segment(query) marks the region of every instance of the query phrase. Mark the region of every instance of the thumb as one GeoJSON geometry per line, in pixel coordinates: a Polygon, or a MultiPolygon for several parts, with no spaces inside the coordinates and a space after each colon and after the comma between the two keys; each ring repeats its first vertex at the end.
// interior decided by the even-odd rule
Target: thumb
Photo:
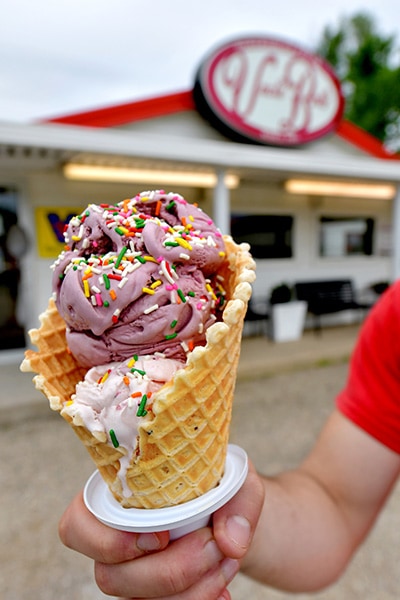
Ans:
{"type": "Polygon", "coordinates": [[[254,466],[249,461],[249,472],[245,482],[237,494],[224,506],[213,514],[213,529],[216,542],[220,549],[227,557],[239,559],[245,555],[251,543],[264,502],[264,486],[262,480],[255,470],[254,466]]]}

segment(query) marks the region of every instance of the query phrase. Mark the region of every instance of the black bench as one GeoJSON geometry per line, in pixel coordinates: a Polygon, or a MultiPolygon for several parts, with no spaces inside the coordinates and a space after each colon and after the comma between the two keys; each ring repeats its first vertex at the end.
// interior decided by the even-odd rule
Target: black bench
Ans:
{"type": "Polygon", "coordinates": [[[269,316],[267,309],[268,304],[267,301],[263,302],[256,302],[252,299],[250,299],[245,317],[245,324],[249,324],[249,327],[246,327],[246,332],[250,335],[266,332],[266,326],[269,316]],[[258,312],[257,308],[262,309],[258,312]]]}
{"type": "Polygon", "coordinates": [[[366,310],[371,308],[372,304],[362,303],[357,301],[352,281],[349,279],[343,279],[339,280],[320,280],[300,282],[295,283],[294,287],[297,299],[306,301],[308,306],[308,311],[314,318],[314,329],[317,331],[321,330],[321,316],[327,314],[335,313],[348,310],[366,310]]]}

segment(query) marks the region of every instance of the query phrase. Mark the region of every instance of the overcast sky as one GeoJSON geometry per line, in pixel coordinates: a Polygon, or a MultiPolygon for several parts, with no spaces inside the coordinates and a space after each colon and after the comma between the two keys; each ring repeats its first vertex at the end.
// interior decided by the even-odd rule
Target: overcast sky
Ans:
{"type": "Polygon", "coordinates": [[[0,121],[28,122],[38,119],[65,114],[192,88],[196,67],[208,51],[225,40],[238,35],[262,34],[283,38],[312,51],[325,25],[336,25],[340,16],[351,16],[363,10],[374,16],[381,33],[394,34],[400,46],[400,0],[394,0],[242,0],[0,0],[1,16],[0,59],[0,121]]]}

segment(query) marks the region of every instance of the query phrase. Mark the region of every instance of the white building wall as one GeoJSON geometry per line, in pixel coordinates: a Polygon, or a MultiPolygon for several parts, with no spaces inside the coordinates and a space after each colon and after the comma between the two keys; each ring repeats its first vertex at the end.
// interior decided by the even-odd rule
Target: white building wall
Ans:
{"type": "Polygon", "coordinates": [[[153,133],[165,135],[175,137],[216,140],[224,140],[225,138],[196,112],[197,111],[186,111],[165,116],[133,122],[119,127],[117,129],[127,130],[137,133],[153,133]]]}
{"type": "MultiPolygon", "coordinates": [[[[208,140],[216,140],[230,142],[228,138],[224,137],[221,133],[214,128],[198,113],[194,109],[173,114],[150,119],[145,119],[120,126],[114,128],[127,131],[131,131],[136,134],[145,134],[150,133],[169,136],[172,144],[175,137],[208,140]]],[[[333,133],[332,134],[316,140],[292,151],[304,154],[316,154],[328,157],[342,157],[345,155],[356,157],[362,155],[368,156],[367,153],[363,152],[356,146],[351,144],[333,133]]]]}
{"type": "Polygon", "coordinates": [[[264,188],[244,185],[239,190],[235,190],[232,195],[232,210],[240,213],[243,209],[249,214],[286,214],[295,216],[294,231],[294,257],[289,259],[265,260],[257,260],[257,279],[254,285],[254,296],[256,300],[265,298],[271,288],[283,282],[292,283],[303,280],[314,279],[351,278],[359,292],[364,295],[368,287],[376,281],[389,280],[391,276],[391,262],[389,250],[373,256],[319,257],[318,225],[320,217],[349,216],[372,217],[375,221],[375,248],[388,248],[387,240],[383,238],[390,232],[392,216],[392,202],[386,201],[328,198],[320,199],[289,195],[280,189],[277,185],[264,188]]]}

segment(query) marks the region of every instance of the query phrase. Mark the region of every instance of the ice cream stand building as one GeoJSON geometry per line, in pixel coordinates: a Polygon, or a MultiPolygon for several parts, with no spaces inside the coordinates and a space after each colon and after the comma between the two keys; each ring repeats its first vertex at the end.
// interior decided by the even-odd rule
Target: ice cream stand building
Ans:
{"type": "Polygon", "coordinates": [[[62,248],[62,230],[69,217],[83,210],[88,203],[116,202],[143,190],[161,188],[178,192],[210,214],[223,232],[231,232],[237,241],[250,241],[257,264],[257,280],[253,288],[256,302],[267,299],[273,287],[283,282],[345,278],[351,279],[360,297],[370,293],[371,284],[396,279],[400,271],[400,162],[374,138],[343,118],[343,98],[336,77],[320,59],[291,44],[265,37],[246,37],[224,43],[203,59],[194,78],[193,89],[28,124],[0,123],[0,326],[2,351],[25,346],[24,331],[38,325],[38,315],[46,306],[50,291],[50,266],[62,248]]]}

